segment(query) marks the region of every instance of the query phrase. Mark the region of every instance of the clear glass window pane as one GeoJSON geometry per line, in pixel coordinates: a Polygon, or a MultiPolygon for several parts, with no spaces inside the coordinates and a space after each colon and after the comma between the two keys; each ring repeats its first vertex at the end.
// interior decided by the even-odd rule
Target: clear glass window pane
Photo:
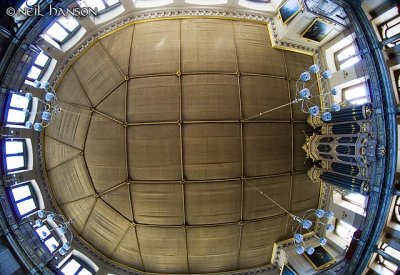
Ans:
{"type": "Polygon", "coordinates": [[[12,188],[12,193],[15,201],[18,201],[27,197],[30,197],[32,195],[30,189],[28,185],[22,185],[24,186],[16,187],[12,188]]]}
{"type": "Polygon", "coordinates": [[[21,216],[23,216],[28,213],[36,209],[36,205],[33,199],[32,198],[18,203],[17,202],[17,207],[19,212],[21,216]]]}
{"type": "Polygon", "coordinates": [[[388,27],[391,27],[395,25],[400,22],[400,16],[398,16],[394,18],[387,23],[388,27]]]}
{"type": "Polygon", "coordinates": [[[10,105],[10,107],[19,108],[24,109],[22,108],[27,108],[29,103],[29,100],[23,96],[15,94],[13,94],[11,98],[10,105]]]}
{"type": "Polygon", "coordinates": [[[68,35],[67,31],[65,30],[56,22],[50,27],[46,33],[53,38],[61,42],[65,39],[68,35]]]}
{"type": "Polygon", "coordinates": [[[398,25],[389,28],[386,33],[387,34],[387,38],[389,38],[399,33],[400,33],[400,24],[396,24],[398,25]]]}
{"type": "Polygon", "coordinates": [[[46,237],[50,236],[51,232],[50,231],[46,225],[43,225],[43,226],[36,229],[37,234],[39,235],[41,239],[45,239],[46,237]]]}
{"type": "Polygon", "coordinates": [[[337,56],[337,58],[339,62],[354,55],[355,53],[355,49],[354,45],[351,46],[341,51],[337,56]]]}
{"type": "Polygon", "coordinates": [[[7,155],[14,154],[23,153],[23,142],[21,141],[6,141],[6,153],[7,155]]]}
{"type": "Polygon", "coordinates": [[[76,271],[77,272],[81,265],[74,259],[70,260],[61,270],[65,275],[75,275],[76,271]]]}
{"type": "Polygon", "coordinates": [[[21,4],[20,9],[24,9],[27,8],[26,1],[24,1],[22,5],[21,4]]]}
{"type": "Polygon", "coordinates": [[[34,86],[34,83],[32,81],[26,80],[25,79],[24,83],[30,85],[30,86],[34,86]]]}
{"type": "Polygon", "coordinates": [[[362,207],[364,207],[366,202],[366,197],[363,195],[359,193],[351,193],[347,195],[346,194],[345,199],[346,199],[350,202],[356,205],[358,205],[362,207]]]}
{"type": "Polygon", "coordinates": [[[35,79],[35,80],[38,79],[39,76],[42,70],[37,67],[33,65],[32,66],[29,72],[28,73],[28,78],[35,79]]]}
{"type": "Polygon", "coordinates": [[[363,98],[359,99],[350,101],[351,104],[358,105],[362,105],[368,102],[369,101],[365,98],[363,98]]]}
{"type": "Polygon", "coordinates": [[[340,68],[341,70],[349,67],[360,61],[360,57],[358,56],[356,56],[347,60],[341,64],[340,63],[340,68]]]}
{"type": "Polygon", "coordinates": [[[31,6],[35,5],[38,1],[39,0],[27,0],[26,2],[27,6],[33,7],[31,6]]]}
{"type": "Polygon", "coordinates": [[[7,165],[7,169],[10,170],[11,170],[24,167],[24,157],[22,156],[7,156],[6,159],[7,165]]]}
{"type": "Polygon", "coordinates": [[[356,87],[345,90],[345,98],[346,100],[350,100],[359,98],[367,96],[366,95],[366,90],[364,85],[360,85],[362,86],[356,86],[356,87]]]}
{"type": "Polygon", "coordinates": [[[93,274],[86,269],[84,268],[77,274],[82,275],[90,275],[93,274]]]}
{"type": "Polygon", "coordinates": [[[336,233],[341,237],[349,241],[350,241],[352,236],[356,229],[357,228],[355,228],[349,224],[343,221],[339,220],[336,225],[336,233]]]}
{"type": "Polygon", "coordinates": [[[71,16],[63,17],[65,16],[63,16],[58,19],[58,23],[62,25],[64,27],[71,32],[76,29],[79,25],[79,23],[71,16]]]}
{"type": "Polygon", "coordinates": [[[8,115],[7,118],[7,122],[14,123],[24,123],[26,118],[25,113],[21,111],[12,109],[9,109],[8,115]]]}
{"type": "Polygon", "coordinates": [[[58,248],[59,244],[55,238],[53,237],[50,238],[44,242],[47,247],[50,251],[52,253],[58,248]]]}
{"type": "Polygon", "coordinates": [[[47,57],[42,51],[38,56],[35,61],[35,64],[39,66],[44,67],[47,62],[49,59],[48,55],[47,57]]]}
{"type": "Polygon", "coordinates": [[[120,2],[119,0],[105,0],[105,1],[109,7],[110,6],[111,6],[120,2]]]}

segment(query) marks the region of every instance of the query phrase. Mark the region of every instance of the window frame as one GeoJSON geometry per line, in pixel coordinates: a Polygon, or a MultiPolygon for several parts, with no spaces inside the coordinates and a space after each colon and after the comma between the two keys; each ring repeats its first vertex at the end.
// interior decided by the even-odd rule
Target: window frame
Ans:
{"type": "MultiPolygon", "coordinates": [[[[119,2],[111,5],[110,5],[104,0],[100,0],[98,1],[102,1],[105,7],[103,10],[99,11],[98,10],[97,16],[99,16],[112,10],[116,8],[122,4],[120,0],[117,1],[119,2]]],[[[85,0],[81,0],[82,4],[83,4],[87,7],[89,7],[85,2],[85,0]]],[[[79,4],[81,7],[80,3],[79,4]]]]}
{"type": "Polygon", "coordinates": [[[360,195],[364,196],[364,203],[362,203],[362,204],[356,201],[352,200],[346,197],[349,195],[353,193],[359,194],[360,193],[353,192],[351,193],[350,193],[346,195],[342,195],[342,200],[350,203],[361,208],[365,209],[368,203],[368,198],[361,194],[360,195]]]}
{"type": "Polygon", "coordinates": [[[4,140],[3,141],[2,148],[4,153],[3,154],[3,164],[4,170],[8,173],[16,172],[17,171],[26,170],[28,165],[27,145],[25,140],[23,139],[6,139],[4,140]],[[8,157],[12,157],[13,156],[23,156],[24,160],[24,165],[21,167],[16,168],[12,169],[8,169],[7,160],[8,157]],[[22,147],[22,152],[16,153],[7,154],[6,151],[6,146],[7,142],[21,142],[23,146],[22,147]]]}
{"type": "Polygon", "coordinates": [[[359,59],[360,60],[355,63],[361,62],[362,59],[360,54],[359,53],[357,45],[355,42],[355,41],[342,48],[334,53],[334,58],[335,64],[337,71],[341,70],[343,70],[339,67],[347,61],[355,57],[358,57],[359,59]],[[352,47],[354,47],[355,53],[348,57],[340,61],[339,62],[338,55],[339,55],[343,52],[352,47]]]}
{"type": "Polygon", "coordinates": [[[46,222],[44,222],[42,226],[36,227],[35,228],[35,232],[38,237],[50,252],[51,253],[53,254],[57,252],[57,251],[62,245],[62,241],[56,238],[58,236],[56,236],[51,232],[53,232],[51,228],[50,229],[46,222]],[[58,245],[54,250],[54,251],[49,250],[51,249],[44,243],[48,240],[50,239],[53,238],[57,241],[58,245]],[[45,226],[50,233],[49,235],[44,238],[42,238],[38,232],[36,230],[44,226],[45,226]]]}
{"type": "Polygon", "coordinates": [[[9,188],[8,189],[9,197],[12,203],[14,211],[17,215],[17,217],[21,219],[30,215],[40,210],[38,201],[37,196],[34,189],[33,188],[31,182],[24,182],[26,183],[22,183],[14,185],[9,188]],[[29,199],[33,199],[34,202],[36,207],[32,210],[22,215],[20,213],[19,209],[18,204],[29,199]],[[16,188],[23,187],[23,186],[27,186],[29,187],[30,195],[22,199],[18,200],[15,199],[12,190],[16,188]]]}
{"type": "Polygon", "coordinates": [[[363,83],[356,84],[342,89],[342,100],[350,102],[351,104],[355,104],[352,102],[363,99],[365,98],[367,102],[370,102],[369,86],[367,82],[361,82],[363,83]],[[365,96],[362,96],[351,99],[350,100],[346,98],[346,92],[350,90],[362,86],[363,86],[365,90],[365,96]]]}
{"type": "MultiPolygon", "coordinates": [[[[48,36],[60,46],[64,44],[69,40],[82,28],[81,23],[80,25],[78,21],[78,26],[73,30],[71,31],[69,30],[60,23],[59,22],[60,17],[58,17],[54,22],[50,24],[48,28],[44,31],[44,35],[45,34],[48,36]],[[48,31],[54,24],[58,24],[66,33],[67,31],[67,36],[62,39],[64,40],[61,41],[50,34],[49,35],[48,31]]],[[[75,17],[74,20],[76,20],[75,17]]]]}
{"type": "MultiPolygon", "coordinates": [[[[22,94],[11,92],[9,92],[7,102],[5,116],[3,120],[5,122],[6,126],[7,124],[12,125],[25,125],[26,122],[29,118],[29,116],[25,116],[25,118],[24,122],[10,122],[7,120],[9,113],[10,109],[13,110],[20,111],[22,112],[24,108],[13,107],[9,105],[11,105],[12,97],[15,95],[24,97],[24,95],[22,94]]],[[[30,100],[29,102],[26,109],[31,110],[32,106],[32,102],[30,100]]]]}
{"type": "Polygon", "coordinates": [[[43,52],[41,52],[36,58],[27,74],[26,80],[31,81],[29,82],[33,82],[36,80],[41,80],[41,79],[50,65],[52,58],[43,52]],[[36,60],[39,56],[40,54],[44,54],[44,55],[49,58],[43,66],[36,64],[36,60]],[[30,72],[33,67],[35,67],[41,71],[37,78],[35,79],[31,78],[28,76],[30,72]]]}
{"type": "MultiPolygon", "coordinates": [[[[395,26],[400,25],[400,20],[392,26],[389,27],[388,24],[397,19],[400,18],[400,14],[399,13],[394,16],[381,24],[378,27],[379,33],[381,37],[382,41],[383,40],[390,38],[390,37],[387,36],[387,32],[392,28],[397,27],[395,26]]],[[[399,39],[395,41],[386,45],[387,48],[390,48],[400,44],[400,39],[399,39]]],[[[396,34],[400,33],[400,30],[399,32],[396,34]]]]}
{"type": "MultiPolygon", "coordinates": [[[[378,263],[382,265],[389,270],[393,272],[396,272],[397,269],[400,268],[400,267],[390,261],[386,259],[382,256],[378,254],[377,261],[378,263]],[[396,270],[393,270],[392,267],[391,267],[384,263],[387,262],[388,262],[392,265],[397,267],[396,270]]],[[[389,247],[394,250],[395,250],[400,253],[398,250],[392,247],[388,244],[384,242],[381,242],[377,248],[385,252],[395,258],[396,258],[395,256],[385,250],[389,247]]]]}
{"type": "Polygon", "coordinates": [[[71,255],[58,269],[58,270],[57,274],[61,275],[65,275],[62,270],[67,264],[73,260],[74,260],[80,264],[80,266],[74,275],[76,275],[84,269],[93,274],[95,274],[95,273],[89,265],[84,261],[78,257],[74,255],[71,255]]]}
{"type": "Polygon", "coordinates": [[[396,223],[400,224],[400,196],[397,196],[395,200],[394,208],[393,212],[394,212],[393,218],[392,218],[396,223]]]}
{"type": "Polygon", "coordinates": [[[349,224],[342,220],[338,219],[336,219],[335,224],[335,229],[334,233],[339,237],[347,242],[352,240],[354,235],[354,232],[358,229],[356,228],[350,224],[349,224]],[[338,228],[342,227],[346,227],[347,226],[345,224],[348,224],[350,226],[354,228],[355,228],[355,229],[352,234],[348,236],[349,240],[348,239],[337,232],[338,228]],[[344,224],[345,225],[340,225],[339,223],[346,223],[344,224]]]}

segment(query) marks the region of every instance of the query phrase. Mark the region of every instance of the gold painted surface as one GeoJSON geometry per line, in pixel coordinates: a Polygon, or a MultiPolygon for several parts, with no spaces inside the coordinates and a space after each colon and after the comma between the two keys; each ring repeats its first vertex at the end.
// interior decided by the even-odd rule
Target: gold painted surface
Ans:
{"type": "Polygon", "coordinates": [[[74,227],[85,243],[111,260],[134,269],[157,273],[199,273],[224,272],[268,265],[274,243],[290,235],[287,218],[281,211],[248,185],[244,179],[252,182],[286,207],[297,212],[317,206],[319,188],[306,178],[307,165],[293,159],[301,159],[301,143],[298,133],[307,128],[306,117],[297,115],[296,106],[244,123],[239,121],[274,106],[288,102],[291,97],[289,79],[312,64],[312,58],[297,53],[293,56],[272,47],[265,25],[234,20],[204,19],[174,19],[130,24],[102,37],[80,54],[71,64],[59,84],[57,93],[71,113],[61,115],[45,130],[46,162],[51,189],[62,212],[70,219],[82,211],[74,227]],[[211,43],[204,43],[208,36],[211,43]]]}

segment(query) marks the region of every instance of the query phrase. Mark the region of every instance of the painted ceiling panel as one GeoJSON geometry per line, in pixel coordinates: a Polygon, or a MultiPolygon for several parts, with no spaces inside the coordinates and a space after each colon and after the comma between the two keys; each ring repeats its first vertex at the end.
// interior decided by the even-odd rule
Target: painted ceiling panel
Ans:
{"type": "Polygon", "coordinates": [[[301,146],[304,141],[303,131],[308,131],[307,118],[296,106],[282,108],[251,120],[241,120],[293,100],[293,75],[299,73],[295,66],[308,67],[313,60],[308,56],[292,55],[272,48],[266,26],[255,23],[212,19],[179,19],[137,23],[118,29],[112,34],[93,42],[82,55],[73,60],[72,68],[60,79],[59,90],[64,110],[46,129],[44,137],[47,175],[57,204],[67,218],[74,218],[74,227],[84,242],[88,243],[92,249],[113,261],[135,269],[159,274],[229,272],[238,269],[270,264],[273,243],[291,236],[291,222],[287,215],[259,192],[264,192],[284,207],[298,214],[318,205],[319,185],[312,183],[304,172],[307,168],[301,146]]]}

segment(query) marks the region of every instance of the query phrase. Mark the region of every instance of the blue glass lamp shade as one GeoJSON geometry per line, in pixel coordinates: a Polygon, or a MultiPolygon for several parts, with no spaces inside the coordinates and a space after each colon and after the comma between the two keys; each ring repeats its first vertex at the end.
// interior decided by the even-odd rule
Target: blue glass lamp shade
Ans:
{"type": "Polygon", "coordinates": [[[64,226],[60,226],[62,227],[59,227],[56,229],[58,234],[61,236],[65,235],[66,231],[66,228],[64,226]]]}
{"type": "Polygon", "coordinates": [[[302,235],[298,233],[296,233],[295,235],[294,233],[294,238],[297,244],[298,243],[304,242],[303,241],[303,235],[302,235]]]}
{"type": "Polygon", "coordinates": [[[31,121],[27,121],[25,124],[25,127],[29,129],[31,129],[33,127],[33,123],[31,121]]]}
{"type": "Polygon", "coordinates": [[[308,110],[311,116],[315,116],[314,117],[318,115],[319,114],[319,110],[318,106],[313,106],[308,109],[308,110]]]}
{"type": "Polygon", "coordinates": [[[52,213],[51,213],[47,215],[47,220],[51,222],[52,221],[54,221],[55,217],[56,216],[52,213]]]}
{"type": "Polygon", "coordinates": [[[40,88],[41,86],[41,82],[37,80],[35,80],[33,84],[34,87],[36,88],[40,88]]]}
{"type": "Polygon", "coordinates": [[[331,211],[326,211],[325,213],[325,217],[329,219],[333,218],[334,217],[334,213],[331,211]]]}
{"type": "Polygon", "coordinates": [[[42,114],[41,119],[45,121],[50,121],[52,116],[50,112],[44,111],[42,114]]]}
{"type": "Polygon", "coordinates": [[[326,122],[331,120],[332,118],[332,114],[329,112],[324,112],[322,115],[322,120],[326,122]]]}
{"type": "Polygon", "coordinates": [[[48,89],[50,86],[49,82],[46,81],[42,82],[42,84],[43,88],[48,89]]]}
{"type": "Polygon", "coordinates": [[[308,81],[308,79],[309,81],[311,77],[309,72],[307,71],[300,74],[300,80],[304,82],[308,81]]]}
{"type": "Polygon", "coordinates": [[[25,94],[25,98],[28,98],[26,99],[31,100],[33,96],[32,93],[28,93],[30,92],[26,93],[25,94]]]}
{"type": "Polygon", "coordinates": [[[303,246],[297,246],[296,249],[296,253],[300,255],[301,254],[303,254],[305,250],[303,246]]]}
{"type": "Polygon", "coordinates": [[[318,218],[322,218],[324,216],[325,212],[323,209],[317,209],[316,211],[315,209],[315,214],[318,218]]]}
{"type": "Polygon", "coordinates": [[[331,94],[333,95],[337,95],[338,93],[338,91],[336,87],[335,87],[331,89],[331,94]]]}
{"type": "Polygon", "coordinates": [[[319,241],[320,245],[322,246],[326,245],[327,241],[327,239],[325,238],[320,238],[319,241]]]}
{"type": "Polygon", "coordinates": [[[55,94],[50,92],[47,92],[45,96],[45,101],[50,102],[54,100],[55,98],[55,94]]]}
{"type": "Polygon", "coordinates": [[[339,104],[337,103],[333,103],[331,106],[331,110],[336,112],[339,111],[341,110],[339,109],[341,109],[339,104]]]}
{"type": "Polygon", "coordinates": [[[71,247],[71,243],[67,242],[63,244],[62,248],[63,248],[68,251],[71,247]]]}
{"type": "Polygon", "coordinates": [[[309,220],[303,220],[302,223],[302,227],[305,229],[310,229],[312,225],[312,222],[309,220]]]}
{"type": "Polygon", "coordinates": [[[329,232],[333,232],[334,228],[334,225],[330,224],[327,224],[326,227],[326,231],[329,232]]]}
{"type": "Polygon", "coordinates": [[[314,64],[310,66],[309,71],[309,72],[314,74],[318,72],[319,72],[320,67],[318,66],[320,65],[314,64]]]}
{"type": "Polygon", "coordinates": [[[36,220],[34,225],[37,227],[41,227],[43,224],[42,220],[36,220]]]}
{"type": "Polygon", "coordinates": [[[324,79],[328,79],[332,77],[332,73],[330,71],[327,71],[323,72],[322,76],[324,79]]]}
{"type": "Polygon", "coordinates": [[[311,96],[311,94],[308,88],[303,88],[305,89],[300,90],[299,94],[302,99],[309,99],[311,96]]]}
{"type": "Polygon", "coordinates": [[[28,116],[30,113],[31,112],[27,109],[25,108],[22,110],[25,114],[25,116],[28,116]]]}
{"type": "Polygon", "coordinates": [[[64,256],[65,254],[66,256],[67,250],[63,247],[61,247],[58,251],[60,255],[64,256]]]}
{"type": "Polygon", "coordinates": [[[45,216],[45,211],[43,210],[39,210],[37,213],[40,218],[44,218],[45,216]]]}
{"type": "Polygon", "coordinates": [[[307,246],[305,250],[306,250],[307,254],[312,255],[313,254],[315,250],[314,247],[310,246],[307,246]]]}
{"type": "Polygon", "coordinates": [[[43,125],[40,123],[35,123],[33,126],[34,130],[38,132],[39,132],[43,129],[43,125]]]}

